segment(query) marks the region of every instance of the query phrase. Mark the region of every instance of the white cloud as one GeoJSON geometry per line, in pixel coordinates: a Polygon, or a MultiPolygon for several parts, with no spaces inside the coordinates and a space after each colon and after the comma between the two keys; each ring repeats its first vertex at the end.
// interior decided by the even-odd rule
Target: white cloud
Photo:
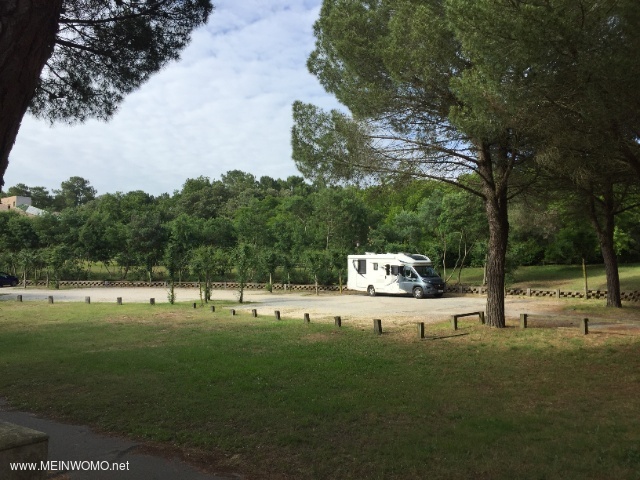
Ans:
{"type": "Polygon", "coordinates": [[[29,117],[25,118],[12,154],[5,180],[6,187],[19,183],[56,189],[62,181],[74,175],[85,177],[101,193],[141,189],[154,195],[179,189],[186,179],[203,175],[213,178],[233,169],[280,178],[298,174],[292,161],[290,148],[291,104],[297,99],[332,107],[338,105],[322,89],[315,78],[306,71],[306,60],[313,47],[312,25],[319,13],[320,0],[301,0],[295,1],[219,0],[208,24],[194,33],[193,41],[183,53],[182,60],[168,66],[125,100],[115,117],[108,124],[93,120],[77,126],[57,125],[53,127],[29,117]]]}

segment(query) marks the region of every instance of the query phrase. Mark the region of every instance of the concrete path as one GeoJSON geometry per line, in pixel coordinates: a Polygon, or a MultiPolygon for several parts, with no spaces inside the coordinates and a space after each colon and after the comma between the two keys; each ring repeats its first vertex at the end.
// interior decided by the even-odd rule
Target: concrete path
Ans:
{"type": "Polygon", "coordinates": [[[160,457],[136,452],[143,444],[128,439],[97,434],[84,426],[64,424],[40,418],[32,414],[12,410],[4,400],[0,399],[0,420],[12,423],[49,434],[49,452],[48,459],[51,465],[56,465],[55,471],[50,471],[48,478],[64,480],[179,480],[226,480],[243,478],[239,475],[227,476],[220,476],[204,473],[188,465],[176,458],[167,459],[160,457]],[[123,470],[115,471],[77,470],[71,471],[59,470],[60,462],[107,462],[111,465],[116,464],[123,470]]]}

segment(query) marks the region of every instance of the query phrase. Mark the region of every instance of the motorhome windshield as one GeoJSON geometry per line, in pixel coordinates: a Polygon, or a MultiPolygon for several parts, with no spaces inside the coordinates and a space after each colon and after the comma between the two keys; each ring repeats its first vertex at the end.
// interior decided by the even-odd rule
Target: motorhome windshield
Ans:
{"type": "Polygon", "coordinates": [[[438,274],[432,266],[420,265],[414,265],[413,267],[418,274],[423,278],[434,277],[438,277],[439,275],[438,274]]]}

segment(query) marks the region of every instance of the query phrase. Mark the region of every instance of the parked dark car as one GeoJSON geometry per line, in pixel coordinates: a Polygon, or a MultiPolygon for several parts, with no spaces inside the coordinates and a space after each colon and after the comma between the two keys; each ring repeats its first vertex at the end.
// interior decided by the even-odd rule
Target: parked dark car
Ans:
{"type": "Polygon", "coordinates": [[[16,277],[3,272],[0,272],[0,287],[5,286],[14,286],[18,285],[19,281],[20,280],[16,277]]]}

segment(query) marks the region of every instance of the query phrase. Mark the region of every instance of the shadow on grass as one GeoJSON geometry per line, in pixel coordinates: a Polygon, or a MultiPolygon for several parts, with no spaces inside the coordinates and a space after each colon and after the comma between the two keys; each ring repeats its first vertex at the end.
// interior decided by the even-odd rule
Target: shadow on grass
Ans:
{"type": "Polygon", "coordinates": [[[460,333],[456,334],[447,335],[439,336],[425,336],[424,340],[439,340],[457,337],[460,337],[469,335],[469,333],[460,333]]]}

